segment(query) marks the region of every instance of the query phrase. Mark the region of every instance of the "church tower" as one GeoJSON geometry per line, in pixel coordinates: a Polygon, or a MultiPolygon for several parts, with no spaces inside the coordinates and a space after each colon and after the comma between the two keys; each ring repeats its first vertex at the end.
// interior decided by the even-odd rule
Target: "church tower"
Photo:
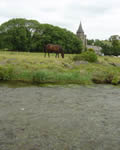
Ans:
{"type": "Polygon", "coordinates": [[[76,33],[77,37],[81,40],[82,40],[83,45],[83,49],[84,51],[87,45],[87,41],[86,36],[84,33],[81,22],[80,23],[79,27],[76,33]]]}

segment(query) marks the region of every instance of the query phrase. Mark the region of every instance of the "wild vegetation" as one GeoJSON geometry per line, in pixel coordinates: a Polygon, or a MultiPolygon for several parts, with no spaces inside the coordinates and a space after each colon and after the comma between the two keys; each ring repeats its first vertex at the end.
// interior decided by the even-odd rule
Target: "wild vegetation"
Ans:
{"type": "MultiPolygon", "coordinates": [[[[77,38],[75,34],[65,29],[55,26],[48,24],[41,24],[35,20],[30,20],[19,18],[13,19],[0,25],[0,80],[7,81],[19,81],[31,83],[55,83],[63,84],[67,83],[88,84],[99,83],[120,84],[120,58],[111,56],[97,56],[93,49],[90,49],[82,53],[82,42],[77,38]],[[62,58],[56,59],[53,53],[50,58],[44,58],[43,50],[45,45],[49,43],[61,45],[64,50],[65,54],[65,58],[63,60],[62,58]],[[29,53],[33,51],[35,53],[29,53]]],[[[88,40],[88,44],[92,45],[101,46],[102,48],[102,52],[106,55],[112,55],[116,56],[120,55],[120,37],[116,36],[110,36],[109,40],[104,41],[96,40],[88,40]]]]}
{"type": "Polygon", "coordinates": [[[98,60],[97,61],[97,56],[95,52],[94,53],[93,49],[92,49],[85,51],[78,55],[78,54],[73,57],[73,60],[76,61],[84,60],[90,62],[97,62],[98,60]]]}
{"type": "Polygon", "coordinates": [[[31,83],[45,83],[66,84],[70,83],[75,84],[87,84],[100,83],[119,84],[120,82],[120,58],[118,57],[102,56],[98,56],[97,58],[97,62],[92,62],[80,60],[78,61],[73,60],[76,55],[70,54],[66,54],[64,59],[60,58],[55,58],[54,54],[53,53],[49,59],[48,57],[44,58],[44,53],[39,53],[19,52],[5,52],[1,51],[0,54],[0,80],[7,81],[19,81],[31,83]]]}

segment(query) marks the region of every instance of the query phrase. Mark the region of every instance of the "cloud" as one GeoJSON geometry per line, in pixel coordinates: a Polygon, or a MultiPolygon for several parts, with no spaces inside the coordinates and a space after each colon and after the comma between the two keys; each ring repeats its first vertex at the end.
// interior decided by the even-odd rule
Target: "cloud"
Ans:
{"type": "Polygon", "coordinates": [[[119,19],[120,17],[120,1],[118,0],[111,0],[107,1],[99,0],[91,0],[93,1],[87,0],[62,0],[58,1],[54,0],[19,0],[21,1],[15,0],[0,0],[0,23],[3,23],[8,20],[14,18],[20,18],[33,19],[37,20],[41,23],[47,23],[59,26],[63,28],[66,28],[71,31],[75,33],[79,25],[80,21],[82,21],[83,27],[84,30],[87,35],[88,38],[92,38],[105,39],[114,34],[120,34],[120,29],[119,31],[120,23],[119,19]]]}

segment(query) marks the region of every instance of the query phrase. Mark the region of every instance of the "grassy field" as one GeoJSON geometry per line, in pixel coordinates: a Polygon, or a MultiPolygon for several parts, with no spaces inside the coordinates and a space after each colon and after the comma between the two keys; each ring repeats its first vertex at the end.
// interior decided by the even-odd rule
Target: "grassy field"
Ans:
{"type": "Polygon", "coordinates": [[[51,54],[51,56],[49,59],[48,57],[44,58],[44,54],[42,53],[17,52],[6,52],[0,51],[0,80],[8,81],[6,80],[14,81],[18,81],[32,83],[45,83],[66,84],[70,84],[68,83],[77,84],[87,84],[100,83],[119,84],[120,82],[120,58],[116,57],[104,56],[98,56],[98,61],[97,63],[77,62],[73,61],[73,59],[72,59],[74,55],[70,55],[66,54],[64,59],[60,58],[55,58],[55,54],[51,54]]]}

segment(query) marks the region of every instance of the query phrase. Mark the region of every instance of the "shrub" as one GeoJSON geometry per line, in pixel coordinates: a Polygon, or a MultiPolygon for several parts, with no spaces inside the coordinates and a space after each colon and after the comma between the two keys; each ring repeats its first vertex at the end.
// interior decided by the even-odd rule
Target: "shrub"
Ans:
{"type": "Polygon", "coordinates": [[[112,80],[112,84],[116,85],[120,83],[120,76],[117,74],[116,76],[115,74],[112,80]]]}
{"type": "Polygon", "coordinates": [[[74,56],[73,59],[75,61],[84,60],[90,62],[97,62],[97,57],[96,53],[95,53],[91,51],[87,51],[85,52],[84,52],[79,55],[74,56]]]}
{"type": "Polygon", "coordinates": [[[89,48],[88,51],[93,52],[94,52],[94,49],[93,48],[89,48]]]}
{"type": "Polygon", "coordinates": [[[120,83],[120,76],[119,72],[118,72],[114,70],[115,71],[108,69],[110,70],[102,71],[101,71],[93,73],[92,80],[94,83],[108,83],[116,85],[120,83]]]}
{"type": "Polygon", "coordinates": [[[13,78],[14,72],[13,68],[10,66],[6,67],[0,67],[0,80],[11,80],[13,78]]]}
{"type": "Polygon", "coordinates": [[[93,75],[92,80],[94,83],[100,84],[105,83],[103,84],[107,83],[111,83],[113,79],[114,75],[113,73],[109,71],[104,71],[106,72],[102,71],[102,73],[100,70],[99,72],[95,72],[93,75]]]}

